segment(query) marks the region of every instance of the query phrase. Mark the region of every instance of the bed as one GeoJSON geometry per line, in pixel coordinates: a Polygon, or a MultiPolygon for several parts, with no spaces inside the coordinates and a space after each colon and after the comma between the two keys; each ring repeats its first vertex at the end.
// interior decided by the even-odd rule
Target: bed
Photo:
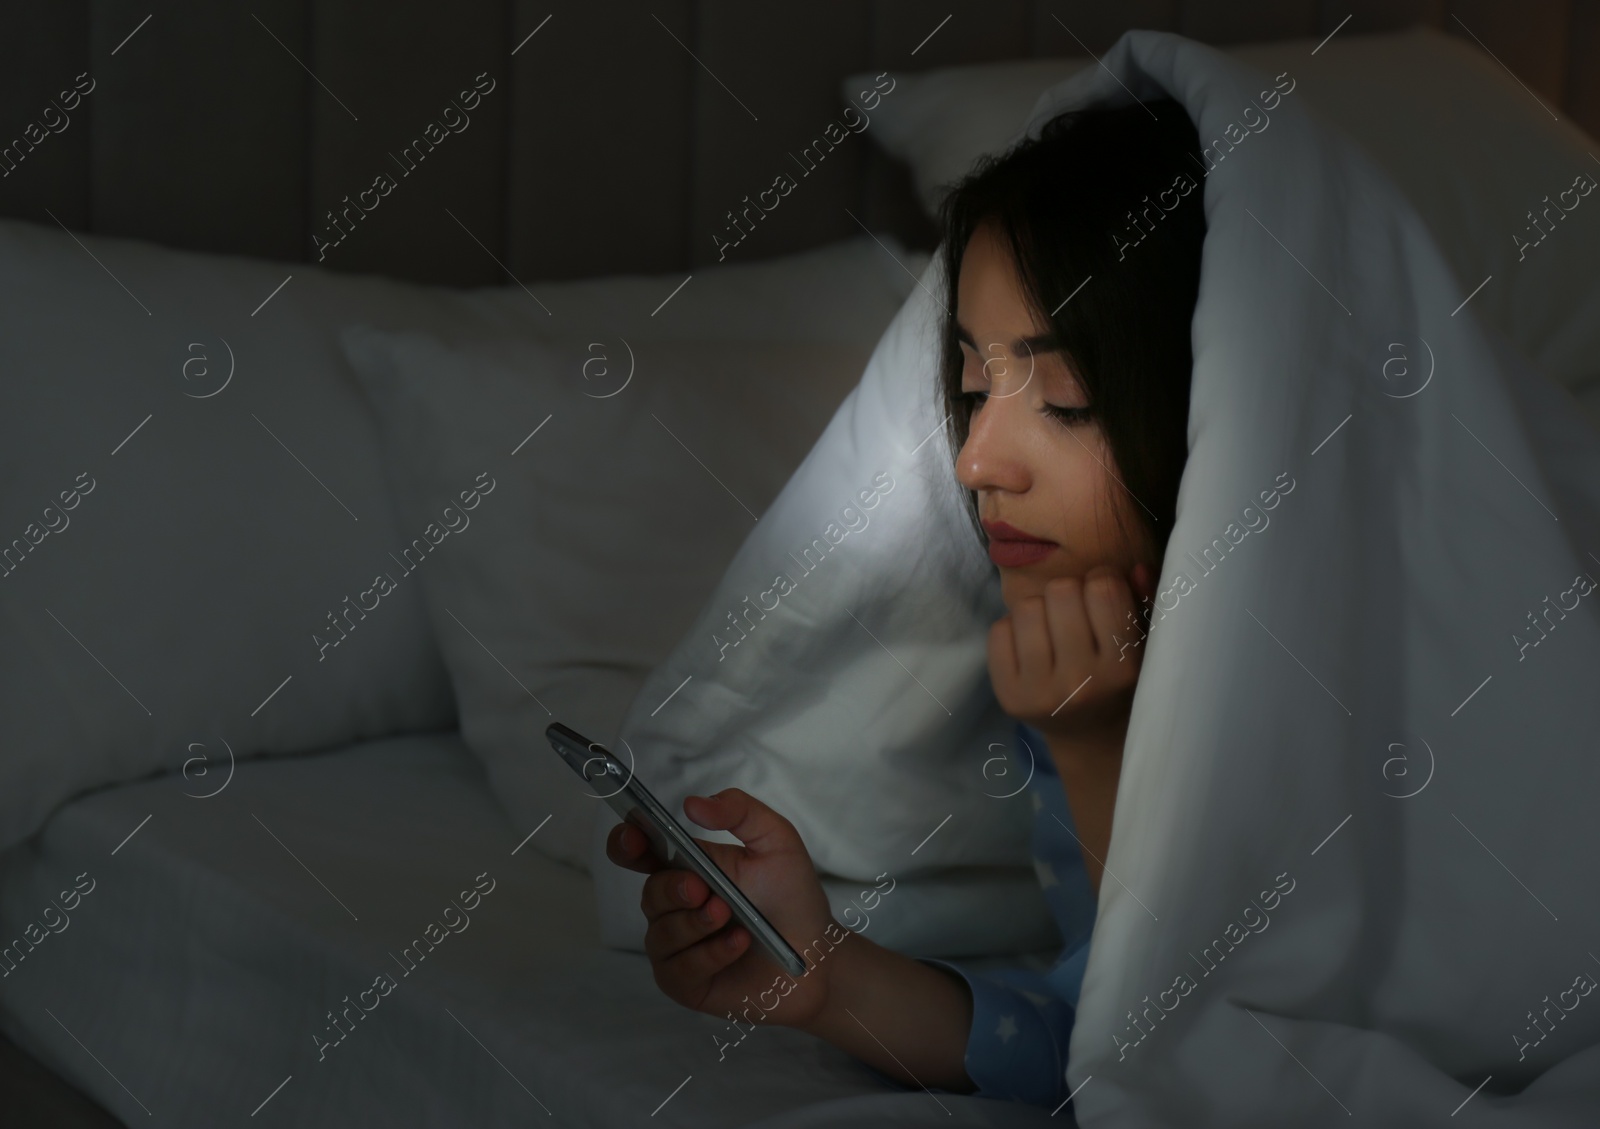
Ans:
{"type": "Polygon", "coordinates": [[[598,946],[592,893],[584,876],[527,849],[488,791],[483,772],[455,733],[387,738],[328,753],[247,762],[216,802],[198,805],[164,778],[102,791],[71,806],[8,864],[7,905],[47,904],[54,888],[85,872],[98,881],[66,932],[30,959],[7,1000],[19,1015],[40,1012],[104,1060],[125,1121],[145,1115],[198,1126],[231,1117],[286,1124],[521,1124],[539,1117],[570,1125],[668,1124],[746,1125],[812,1101],[880,1093],[886,1082],[841,1053],[784,1028],[760,1032],[733,1062],[720,1062],[713,1039],[726,1022],[680,1009],[655,991],[646,961],[598,946]],[[425,930],[465,887],[482,901],[429,953],[425,930]],[[138,1043],[113,1051],[122,1017],[140,1017],[138,1043]],[[346,996],[359,1006],[335,1028],[322,1004],[346,996]],[[359,998],[381,972],[394,977],[392,992],[359,998]],[[296,858],[311,862],[317,881],[308,881],[296,858]]]}
{"type": "MultiPolygon", "coordinates": [[[[36,377],[4,391],[6,508],[18,531],[73,482],[85,507],[0,592],[10,769],[4,818],[17,832],[0,859],[0,1031],[17,1049],[0,1079],[19,1124],[510,1124],[744,1126],[1045,1123],[1049,1113],[903,1086],[822,1043],[776,1027],[719,1056],[724,1021],[672,1005],[598,904],[587,842],[603,811],[545,805],[518,757],[521,698],[486,698],[464,655],[558,689],[576,726],[605,740],[686,629],[750,530],[694,462],[658,470],[676,449],[703,451],[720,425],[747,424],[748,442],[716,463],[752,517],[772,502],[828,423],[930,258],[930,207],[942,177],[1018,126],[1038,93],[1120,35],[1126,14],[1018,3],[936,13],[890,3],[786,15],[703,5],[538,12],[521,3],[464,8],[447,38],[420,4],[372,20],[360,5],[270,5],[249,19],[189,7],[159,11],[146,26],[101,6],[40,13],[35,50],[7,70],[7,105],[88,72],[85,108],[0,181],[8,369],[36,377]],[[579,608],[612,642],[589,650],[572,638],[511,656],[491,634],[455,637],[414,584],[365,622],[336,610],[366,582],[371,560],[406,544],[440,475],[403,474],[399,439],[341,333],[354,323],[396,336],[421,330],[482,365],[522,365],[553,339],[583,360],[594,336],[632,342],[675,400],[707,410],[701,433],[674,433],[597,485],[593,505],[685,506],[669,515],[699,532],[669,558],[649,617],[592,599],[579,608]],[[729,252],[722,211],[772,175],[730,87],[763,89],[768,125],[800,136],[831,119],[852,83],[890,67],[906,85],[886,100],[875,145],[843,148],[796,207],[729,252]],[[418,72],[459,87],[487,67],[501,78],[460,140],[455,177],[403,183],[342,246],[306,201],[335,202],[385,153],[364,138],[407,135],[437,111],[418,72]],[[653,83],[669,112],[647,126],[621,96],[541,111],[591,66],[548,40],[606,31],[622,20],[605,73],[653,83]],[[221,92],[197,106],[153,82],[178,59],[221,92]],[[231,194],[162,173],[197,141],[231,194]],[[556,175],[533,155],[575,145],[592,155],[593,181],[556,175]],[[953,101],[970,107],[967,150],[929,141],[953,101]],[[635,172],[644,163],[659,190],[637,199],[592,190],[635,172]],[[773,35],[810,46],[777,60],[752,46],[773,35]],[[736,401],[753,371],[773,377],[736,401]],[[97,526],[96,502],[121,510],[97,526]]],[[[1589,4],[1539,4],[1515,20],[1486,4],[1360,9],[1350,23],[1316,5],[1148,4],[1136,22],[1227,45],[1256,67],[1415,21],[1440,26],[1516,73],[1493,88],[1497,107],[1527,82],[1528,113],[1561,112],[1568,150],[1600,121],[1600,89],[1580,65],[1600,43],[1600,18],[1589,4]]],[[[1379,99],[1325,103],[1413,195],[1464,276],[1494,254],[1468,235],[1484,222],[1483,198],[1436,193],[1440,181],[1502,143],[1497,133],[1444,161],[1372,126],[1388,113],[1379,99]]],[[[1600,420],[1594,341],[1575,330],[1592,292],[1560,275],[1544,294],[1487,292],[1501,327],[1600,420]]],[[[1042,963],[1052,955],[1048,927],[1012,871],[978,874],[1007,922],[965,933],[929,899],[903,937],[907,952],[1042,963]]],[[[541,560],[533,583],[600,569],[598,594],[627,581],[626,561],[541,560]]],[[[1590,243],[1551,249],[1581,261],[1590,243]]]]}

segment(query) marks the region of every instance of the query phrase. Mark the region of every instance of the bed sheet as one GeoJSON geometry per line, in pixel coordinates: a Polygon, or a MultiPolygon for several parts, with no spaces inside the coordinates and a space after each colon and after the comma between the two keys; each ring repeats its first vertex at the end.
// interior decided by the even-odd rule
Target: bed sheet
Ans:
{"type": "Polygon", "coordinates": [[[91,793],[61,808],[38,835],[0,858],[0,944],[11,945],[34,922],[42,939],[0,982],[0,1021],[9,1037],[131,1125],[438,1126],[564,1125],[772,1126],[919,1124],[1037,1124],[1044,1111],[900,1087],[829,1045],[784,1028],[758,1030],[720,1058],[713,1035],[726,1035],[726,1022],[680,1008],[657,991],[643,956],[599,948],[591,880],[532,851],[494,801],[478,763],[453,732],[380,739],[329,752],[242,762],[230,775],[225,760],[91,793]]]}

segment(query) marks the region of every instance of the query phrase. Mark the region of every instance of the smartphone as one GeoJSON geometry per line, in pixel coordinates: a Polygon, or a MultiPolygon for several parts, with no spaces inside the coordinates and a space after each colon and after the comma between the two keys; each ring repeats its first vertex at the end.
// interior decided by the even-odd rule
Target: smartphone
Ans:
{"type": "Polygon", "coordinates": [[[602,746],[560,723],[551,723],[545,731],[548,740],[563,760],[603,798],[622,820],[638,827],[647,837],[657,857],[670,867],[693,870],[706,882],[710,889],[728,903],[734,918],[747,929],[769,956],[795,979],[807,974],[805,961],[693,839],[689,832],[659,803],[638,777],[602,746]]]}

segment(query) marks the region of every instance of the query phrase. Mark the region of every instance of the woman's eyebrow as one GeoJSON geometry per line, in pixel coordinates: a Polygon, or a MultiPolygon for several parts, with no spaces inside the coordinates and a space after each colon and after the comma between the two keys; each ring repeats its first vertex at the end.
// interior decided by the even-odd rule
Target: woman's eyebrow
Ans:
{"type": "MultiPolygon", "coordinates": [[[[1009,348],[1014,356],[1058,352],[1063,347],[1051,331],[1014,340],[1009,348]]],[[[969,331],[957,321],[955,328],[955,335],[958,341],[967,345],[975,351],[979,351],[976,343],[969,331]]]]}
{"type": "Polygon", "coordinates": [[[1050,353],[1060,351],[1062,347],[1060,342],[1051,331],[1016,340],[1012,344],[1013,355],[1025,352],[1031,354],[1050,353]]]}

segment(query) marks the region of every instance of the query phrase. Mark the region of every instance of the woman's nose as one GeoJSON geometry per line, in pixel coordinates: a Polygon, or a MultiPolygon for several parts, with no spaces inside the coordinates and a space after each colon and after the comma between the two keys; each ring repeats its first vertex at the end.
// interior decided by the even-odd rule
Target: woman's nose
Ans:
{"type": "Polygon", "coordinates": [[[1026,491],[1029,480],[1027,468],[1020,454],[1017,432],[1023,410],[1020,397],[991,394],[970,419],[968,434],[957,458],[957,479],[968,490],[1000,489],[1016,492],[1026,491]]]}

